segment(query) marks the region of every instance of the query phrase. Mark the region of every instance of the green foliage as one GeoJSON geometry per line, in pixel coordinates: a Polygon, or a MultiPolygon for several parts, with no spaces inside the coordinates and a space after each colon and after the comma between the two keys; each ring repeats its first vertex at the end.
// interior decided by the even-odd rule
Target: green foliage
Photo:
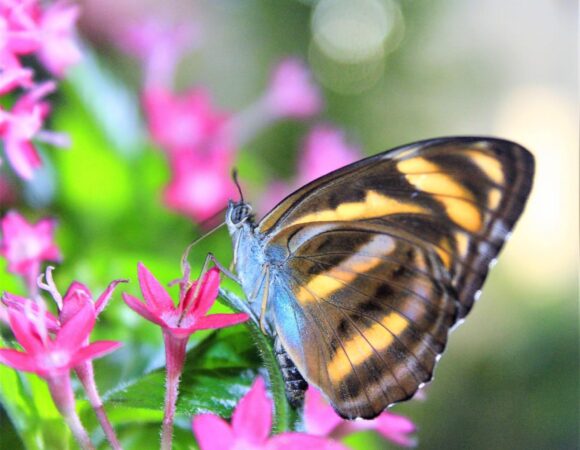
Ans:
{"type": "MultiPolygon", "coordinates": [[[[20,373],[0,364],[0,401],[8,420],[1,422],[0,436],[9,435],[11,429],[15,430],[27,449],[46,448],[67,448],[70,437],[69,432],[56,408],[53,403],[49,392],[46,383],[36,375],[20,373]]],[[[7,347],[7,343],[0,340],[0,347],[7,347]]]]}
{"type": "MultiPolygon", "coordinates": [[[[186,364],[181,383],[177,412],[187,417],[204,412],[212,412],[228,418],[237,402],[249,388],[255,377],[260,364],[260,360],[244,325],[209,333],[203,340],[199,341],[188,351],[186,364]]],[[[107,395],[107,405],[117,410],[124,408],[143,410],[147,409],[157,412],[160,420],[164,402],[165,386],[164,382],[165,370],[163,366],[128,384],[120,387],[107,395]]]]}

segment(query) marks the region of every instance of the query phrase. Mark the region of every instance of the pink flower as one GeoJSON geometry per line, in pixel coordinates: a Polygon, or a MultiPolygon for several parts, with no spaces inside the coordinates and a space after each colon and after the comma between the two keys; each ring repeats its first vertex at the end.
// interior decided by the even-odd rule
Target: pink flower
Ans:
{"type": "Polygon", "coordinates": [[[40,272],[40,265],[46,261],[57,261],[61,258],[59,249],[54,242],[54,234],[55,222],[51,219],[43,219],[35,224],[29,224],[17,211],[9,211],[0,222],[0,229],[2,233],[2,239],[0,243],[0,255],[7,259],[9,272],[25,277],[29,285],[36,285],[36,279],[40,272]]]}
{"type": "Polygon", "coordinates": [[[201,88],[191,90],[182,94],[175,94],[162,87],[150,87],[145,90],[143,97],[143,102],[149,130],[155,142],[169,152],[188,150],[200,150],[199,146],[203,146],[216,139],[228,115],[215,110],[207,91],[201,88]]]}
{"type": "Polygon", "coordinates": [[[314,115],[320,111],[322,107],[322,99],[318,88],[313,82],[311,78],[311,74],[303,62],[295,58],[287,58],[279,63],[273,71],[267,93],[265,99],[271,113],[276,116],[281,117],[306,118],[314,115]]]}
{"type": "Polygon", "coordinates": [[[130,27],[118,38],[119,44],[124,50],[140,59],[144,63],[145,81],[145,87],[170,87],[173,83],[173,79],[176,67],[185,53],[196,45],[199,40],[199,30],[190,24],[173,24],[154,17],[130,27]]]}
{"type": "Polygon", "coordinates": [[[297,184],[302,185],[333,171],[360,159],[361,155],[359,148],[349,144],[346,140],[344,130],[325,124],[314,127],[307,136],[300,156],[298,168],[299,179],[297,184]]]}
{"type": "Polygon", "coordinates": [[[395,444],[405,447],[411,447],[416,445],[416,440],[411,435],[416,431],[416,427],[411,420],[403,416],[388,412],[384,412],[372,420],[361,420],[351,421],[342,419],[324,399],[318,390],[310,387],[305,394],[304,419],[306,431],[312,434],[320,436],[327,436],[338,440],[358,431],[371,430],[377,431],[381,435],[395,444]]]}
{"type": "MultiPolygon", "coordinates": [[[[127,280],[116,280],[110,283],[106,290],[98,298],[95,303],[87,286],[76,281],[70,285],[63,299],[57,289],[52,278],[52,267],[48,267],[45,274],[46,282],[39,281],[39,286],[51,294],[59,310],[58,318],[46,310],[44,303],[40,297],[37,302],[32,300],[7,293],[2,298],[2,303],[10,310],[22,313],[33,323],[39,323],[44,319],[44,328],[52,335],[57,335],[62,327],[77,317],[80,311],[88,307],[96,318],[108,303],[115,288],[118,284],[127,280]]],[[[117,438],[105,412],[95,381],[92,361],[88,359],[79,363],[74,369],[99,420],[107,438],[114,449],[121,448],[117,438]]],[[[60,380],[51,380],[58,386],[68,383],[61,376],[60,380]]],[[[82,345],[89,345],[88,333],[82,345]]]]}
{"type": "Polygon", "coordinates": [[[0,349],[0,363],[7,365],[17,370],[35,373],[40,376],[46,378],[65,374],[75,367],[86,361],[100,357],[117,349],[121,343],[109,341],[101,341],[86,345],[88,337],[95,323],[95,317],[94,310],[86,303],[71,319],[56,331],[54,339],[48,333],[48,324],[43,320],[44,316],[36,314],[30,316],[14,308],[8,308],[8,314],[10,326],[17,340],[23,348],[24,352],[8,349],[0,349]]]}
{"type": "Polygon", "coordinates": [[[0,3],[0,52],[4,55],[20,55],[29,54],[37,50],[39,45],[39,41],[36,17],[38,14],[38,9],[36,4],[30,1],[12,0],[2,0],[0,3]]]}
{"type": "Polygon", "coordinates": [[[187,338],[194,332],[198,330],[220,328],[234,325],[246,321],[249,317],[244,313],[234,314],[218,314],[206,315],[214,303],[218,294],[219,282],[219,271],[215,268],[208,271],[202,280],[191,284],[176,306],[167,292],[144,265],[140,263],[138,267],[138,273],[141,290],[145,303],[124,292],[123,297],[129,307],[146,319],[162,327],[165,331],[178,338],[187,338]],[[197,296],[193,296],[198,288],[197,296]],[[199,289],[196,284],[200,283],[199,289]]]}
{"type": "Polygon", "coordinates": [[[22,67],[19,61],[15,56],[4,49],[3,53],[0,49],[0,95],[3,95],[18,87],[27,88],[31,88],[33,85],[33,69],[22,67]]]}
{"type": "Polygon", "coordinates": [[[41,159],[32,143],[32,139],[36,137],[40,132],[45,118],[49,110],[48,104],[40,100],[55,89],[55,84],[51,82],[45,82],[32,89],[18,99],[10,112],[0,110],[0,138],[4,141],[5,151],[9,161],[18,175],[26,179],[31,179],[35,169],[41,165],[41,159]]]}
{"type": "Polygon", "coordinates": [[[75,31],[75,25],[79,15],[80,9],[78,5],[64,1],[57,1],[47,6],[40,16],[39,25],[40,47],[38,51],[38,57],[50,72],[59,77],[63,76],[68,68],[78,62],[81,58],[81,54],[74,37],[75,31]]]}
{"type": "Polygon", "coordinates": [[[190,217],[196,221],[201,222],[211,217],[224,208],[228,200],[237,195],[235,187],[231,180],[230,171],[234,155],[232,151],[224,147],[202,152],[189,151],[176,153],[170,156],[170,163],[172,174],[171,180],[164,193],[164,199],[167,206],[190,217]]]}
{"type": "MultiPolygon", "coordinates": [[[[186,356],[186,344],[191,334],[198,330],[220,328],[235,325],[248,320],[248,316],[242,313],[234,314],[216,314],[206,315],[214,303],[218,294],[219,284],[219,271],[214,268],[208,271],[201,280],[191,283],[186,276],[180,282],[181,292],[179,301],[176,307],[166,291],[144,265],[140,263],[138,267],[139,283],[145,304],[129,294],[123,294],[124,299],[128,306],[146,319],[162,327],[165,345],[167,374],[165,408],[162,435],[162,449],[167,450],[171,449],[172,434],[176,403],[178,394],[179,382],[186,356]]],[[[186,274],[190,273],[188,268],[186,274]]]]}
{"type": "Polygon", "coordinates": [[[39,58],[49,71],[57,76],[63,76],[66,69],[80,60],[80,52],[74,40],[74,27],[79,14],[79,7],[66,1],[58,1],[48,5],[45,9],[41,8],[40,2],[26,1],[4,0],[0,6],[0,53],[4,55],[22,55],[37,52],[39,58]]]}
{"type": "Polygon", "coordinates": [[[319,436],[289,432],[270,437],[272,422],[272,402],[267,396],[264,382],[261,378],[257,378],[249,392],[241,399],[234,411],[231,425],[218,416],[211,414],[203,414],[193,417],[192,427],[201,450],[257,450],[261,449],[276,450],[289,450],[293,449],[310,450],[322,449],[335,450],[344,450],[345,446],[319,436]]]}
{"type": "MultiPolygon", "coordinates": [[[[88,435],[76,413],[74,397],[70,376],[71,369],[75,370],[87,392],[90,401],[104,427],[106,434],[114,449],[120,448],[105,414],[95,385],[91,360],[105,355],[117,349],[122,344],[111,341],[102,341],[89,343],[89,336],[95,324],[96,318],[95,308],[89,296],[72,299],[76,294],[64,299],[69,307],[68,314],[63,315],[62,300],[52,282],[50,271],[46,271],[51,284],[43,287],[49,288],[59,306],[60,312],[58,319],[47,311],[43,300],[34,301],[9,294],[4,294],[3,301],[9,324],[17,340],[23,348],[24,352],[8,349],[0,349],[0,362],[17,370],[35,373],[46,380],[55,404],[83,448],[93,448],[88,435]]],[[[76,287],[87,288],[79,283],[72,283],[76,287]]]]}
{"type": "MultiPolygon", "coordinates": [[[[40,320],[44,321],[44,325],[49,333],[56,333],[60,327],[60,323],[57,317],[45,308],[39,305],[45,305],[27,298],[5,292],[1,298],[2,304],[6,306],[7,310],[14,310],[26,315],[30,321],[36,323],[40,320]]],[[[8,318],[8,313],[6,313],[6,318],[8,318]]]]}

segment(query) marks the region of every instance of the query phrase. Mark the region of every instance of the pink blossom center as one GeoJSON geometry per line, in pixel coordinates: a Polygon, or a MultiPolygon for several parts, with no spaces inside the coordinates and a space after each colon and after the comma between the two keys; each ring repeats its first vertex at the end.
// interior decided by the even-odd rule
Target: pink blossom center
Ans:
{"type": "Polygon", "coordinates": [[[48,370],[66,367],[70,361],[71,357],[70,353],[66,351],[60,350],[53,351],[44,352],[39,355],[37,360],[39,364],[37,366],[42,367],[48,370]]]}
{"type": "Polygon", "coordinates": [[[191,145],[192,143],[196,143],[201,139],[202,133],[202,125],[197,118],[193,118],[189,115],[182,115],[176,114],[170,124],[171,128],[170,134],[175,143],[178,143],[182,145],[191,145]]]}
{"type": "Polygon", "coordinates": [[[173,328],[186,328],[190,326],[195,322],[195,318],[193,316],[189,315],[184,316],[182,320],[180,321],[181,316],[181,312],[177,310],[171,311],[166,311],[161,314],[161,318],[166,325],[173,328]]]}
{"type": "Polygon", "coordinates": [[[208,171],[201,171],[194,176],[188,178],[186,191],[188,196],[198,208],[212,208],[220,198],[220,194],[223,189],[222,186],[222,179],[218,174],[208,171]]]}
{"type": "Polygon", "coordinates": [[[22,260],[26,260],[35,259],[39,256],[43,249],[43,242],[39,239],[37,239],[34,235],[30,235],[25,237],[23,236],[19,239],[15,239],[12,243],[11,249],[12,251],[12,255],[15,259],[22,260]]]}

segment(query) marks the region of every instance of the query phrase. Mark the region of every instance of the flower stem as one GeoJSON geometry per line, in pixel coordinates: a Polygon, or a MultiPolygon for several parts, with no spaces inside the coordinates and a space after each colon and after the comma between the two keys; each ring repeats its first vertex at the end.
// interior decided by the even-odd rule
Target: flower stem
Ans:
{"type": "Polygon", "coordinates": [[[292,411],[286,397],[285,387],[285,383],[274,352],[271,339],[262,333],[259,326],[259,321],[251,311],[246,307],[247,303],[242,300],[232,293],[224,289],[220,288],[220,295],[232,309],[249,314],[252,320],[243,323],[248,329],[261,357],[267,371],[274,402],[274,418],[273,433],[281,433],[292,429],[292,411]]]}
{"type": "Polygon", "coordinates": [[[185,360],[186,352],[187,339],[176,337],[169,332],[164,332],[164,336],[166,356],[166,385],[165,408],[162,426],[161,447],[162,450],[171,450],[172,444],[172,437],[176,403],[177,402],[180,378],[185,360]]]}
{"type": "Polygon", "coordinates": [[[94,378],[93,366],[91,362],[88,361],[75,368],[76,373],[84,388],[90,403],[109,442],[113,450],[122,450],[122,447],[119,441],[104,409],[102,401],[98,392],[94,378]]]}
{"type": "Polygon", "coordinates": [[[95,450],[93,446],[86,430],[82,424],[75,409],[75,403],[74,396],[70,380],[70,372],[62,375],[58,375],[47,378],[48,386],[55,405],[65,420],[75,438],[83,450],[95,450]]]}

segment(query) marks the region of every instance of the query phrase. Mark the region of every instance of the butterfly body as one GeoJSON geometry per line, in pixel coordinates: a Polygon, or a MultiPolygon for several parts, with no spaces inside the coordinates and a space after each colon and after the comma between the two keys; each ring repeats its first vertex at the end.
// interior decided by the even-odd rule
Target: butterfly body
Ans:
{"type": "Polygon", "coordinates": [[[373,418],[391,404],[412,397],[423,384],[431,379],[435,364],[446,345],[450,329],[469,312],[487,274],[489,265],[496,257],[522,210],[531,186],[533,159],[525,149],[511,142],[488,138],[442,138],[412,144],[359,161],[311,182],[286,198],[258,223],[254,223],[249,206],[243,202],[230,204],[226,218],[234,247],[236,271],[254,315],[260,318],[264,331],[276,337],[305,380],[321,389],[340,415],[350,418],[373,418]]]}

